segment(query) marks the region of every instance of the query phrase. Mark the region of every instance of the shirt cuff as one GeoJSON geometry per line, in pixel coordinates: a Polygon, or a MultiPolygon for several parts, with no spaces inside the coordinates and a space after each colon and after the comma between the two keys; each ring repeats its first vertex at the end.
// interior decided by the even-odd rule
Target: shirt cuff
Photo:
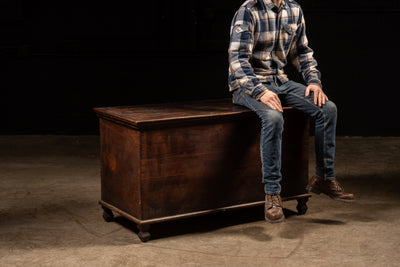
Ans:
{"type": "Polygon", "coordinates": [[[269,91],[267,87],[266,87],[262,84],[260,84],[254,91],[253,96],[256,100],[260,100],[260,99],[263,95],[269,91]]]}
{"type": "Polygon", "coordinates": [[[307,84],[308,85],[314,84],[320,86],[322,90],[322,84],[320,80],[312,79],[314,80],[310,80],[307,84]]]}
{"type": "Polygon", "coordinates": [[[259,101],[262,97],[264,95],[270,90],[268,89],[265,90],[259,94],[257,95],[255,99],[259,101]]]}

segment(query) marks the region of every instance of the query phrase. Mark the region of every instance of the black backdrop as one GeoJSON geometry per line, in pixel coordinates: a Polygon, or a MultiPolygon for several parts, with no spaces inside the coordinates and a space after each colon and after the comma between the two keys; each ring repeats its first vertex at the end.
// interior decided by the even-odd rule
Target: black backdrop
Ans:
{"type": "MultiPolygon", "coordinates": [[[[227,53],[230,20],[243,0],[163,0],[141,1],[53,1],[2,0],[0,4],[1,110],[0,134],[75,134],[98,133],[97,119],[91,108],[98,106],[127,105],[229,97],[227,82],[227,53]]],[[[305,12],[308,36],[323,75],[324,88],[330,98],[337,104],[339,110],[338,135],[400,135],[398,113],[398,64],[400,60],[398,39],[400,22],[400,0],[349,0],[345,1],[319,0],[299,0],[305,12]]],[[[299,80],[299,76],[289,69],[293,79],[299,80]]]]}

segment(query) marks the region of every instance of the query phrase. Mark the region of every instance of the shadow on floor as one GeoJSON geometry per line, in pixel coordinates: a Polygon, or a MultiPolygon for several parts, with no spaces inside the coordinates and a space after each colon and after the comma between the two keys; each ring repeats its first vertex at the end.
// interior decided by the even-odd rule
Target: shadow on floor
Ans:
{"type": "MultiPolygon", "coordinates": [[[[101,215],[103,210],[90,195],[84,196],[78,200],[65,198],[59,199],[53,195],[41,198],[36,204],[34,195],[27,198],[19,195],[19,206],[8,209],[3,207],[0,211],[0,245],[6,247],[20,248],[33,247],[37,248],[60,247],[78,247],[98,245],[125,245],[141,243],[136,235],[138,231],[135,223],[117,215],[114,222],[108,223],[104,222],[101,215]]],[[[400,186],[399,172],[381,177],[375,175],[363,176],[342,177],[342,183],[348,191],[354,192],[357,198],[356,202],[352,204],[336,202],[324,196],[313,196],[308,203],[309,209],[306,215],[297,216],[297,212],[290,209],[285,209],[286,220],[281,226],[284,230],[281,235],[286,238],[296,238],[309,231],[315,231],[319,227],[344,226],[353,222],[370,223],[376,223],[378,228],[381,221],[389,222],[398,220],[397,216],[398,204],[400,200],[399,190],[400,186]]],[[[225,212],[156,224],[151,227],[152,240],[213,232],[217,234],[232,234],[243,235],[256,241],[269,241],[272,237],[267,233],[271,228],[269,224],[252,224],[264,221],[264,215],[263,206],[225,212]],[[236,226],[241,231],[232,230],[231,226],[236,226]]],[[[58,192],[59,196],[63,194],[67,196],[68,192],[58,192]]],[[[8,198],[16,197],[10,194],[8,198]]]]}
{"type": "MultiPolygon", "coordinates": [[[[362,177],[342,177],[342,183],[348,191],[354,192],[357,198],[355,203],[343,203],[334,201],[325,196],[322,196],[323,203],[315,203],[312,197],[308,204],[311,205],[320,205],[321,210],[330,209],[331,215],[335,218],[311,218],[307,216],[299,216],[295,211],[288,209],[284,209],[285,216],[291,227],[295,224],[300,223],[303,225],[312,224],[314,228],[318,225],[322,227],[326,226],[345,225],[349,222],[377,222],[383,219],[387,221],[394,220],[396,218],[385,217],[384,214],[394,208],[397,208],[397,204],[400,199],[398,192],[398,188],[400,188],[400,180],[397,179],[398,174],[392,174],[384,178],[373,175],[362,177]]],[[[249,224],[260,221],[264,221],[264,207],[256,207],[179,220],[155,224],[151,226],[152,240],[197,233],[206,233],[234,226],[249,224]]],[[[268,241],[270,238],[264,234],[265,228],[254,226],[245,229],[241,232],[236,234],[247,235],[255,240],[268,241]]],[[[134,223],[122,217],[118,217],[114,221],[134,233],[139,233],[134,223]]],[[[290,238],[296,238],[305,232],[295,227],[297,229],[290,234],[290,238]]]]}

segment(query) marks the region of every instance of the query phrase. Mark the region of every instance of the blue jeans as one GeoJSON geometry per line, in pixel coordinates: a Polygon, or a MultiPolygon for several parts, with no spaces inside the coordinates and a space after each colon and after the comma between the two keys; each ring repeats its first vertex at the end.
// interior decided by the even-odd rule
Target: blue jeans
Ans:
{"type": "MultiPolygon", "coordinates": [[[[331,100],[321,107],[314,104],[313,96],[312,92],[308,97],[305,97],[306,86],[293,81],[289,81],[281,85],[270,83],[265,84],[267,88],[277,94],[285,101],[286,105],[292,107],[305,113],[314,118],[315,124],[316,175],[328,180],[335,180],[334,164],[337,111],[336,106],[331,100]]],[[[273,195],[280,194],[281,190],[280,182],[282,178],[281,171],[281,143],[283,127],[284,122],[282,113],[271,108],[265,104],[242,91],[240,89],[233,91],[233,103],[244,106],[254,111],[259,117],[262,123],[260,143],[262,166],[262,181],[264,184],[265,193],[273,195]]]]}

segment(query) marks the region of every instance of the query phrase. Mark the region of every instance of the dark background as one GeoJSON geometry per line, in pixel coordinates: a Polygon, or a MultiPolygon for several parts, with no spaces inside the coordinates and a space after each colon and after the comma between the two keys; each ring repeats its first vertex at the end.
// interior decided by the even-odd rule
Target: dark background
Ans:
{"type": "MultiPolygon", "coordinates": [[[[0,134],[98,134],[97,118],[91,108],[100,106],[129,105],[229,97],[227,82],[227,52],[231,19],[243,0],[163,0],[141,1],[49,1],[1,0],[0,5],[1,113],[0,134]]],[[[387,136],[400,136],[398,113],[398,64],[400,60],[398,39],[400,22],[400,0],[350,0],[344,1],[322,0],[298,0],[305,12],[308,36],[323,76],[324,90],[339,108],[338,135],[387,136]]],[[[299,80],[299,75],[293,74],[293,80],[299,80]]]]}

